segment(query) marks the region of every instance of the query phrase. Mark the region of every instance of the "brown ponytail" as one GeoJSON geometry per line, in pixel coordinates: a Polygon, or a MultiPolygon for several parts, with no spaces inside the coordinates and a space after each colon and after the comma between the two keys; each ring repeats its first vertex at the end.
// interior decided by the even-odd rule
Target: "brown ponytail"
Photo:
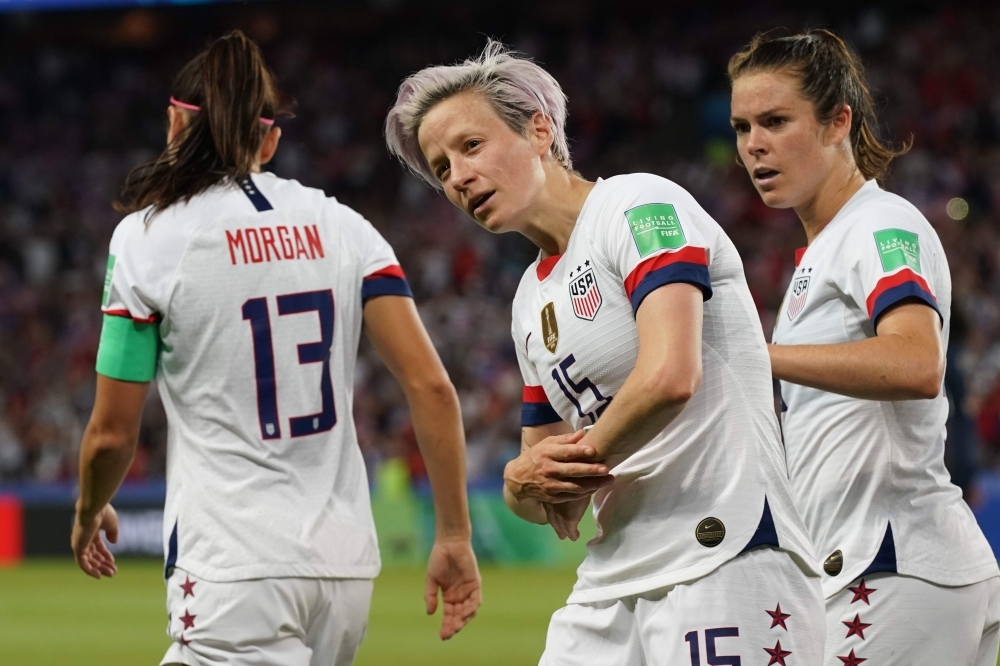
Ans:
{"type": "Polygon", "coordinates": [[[158,157],[133,169],[129,174],[114,207],[121,213],[131,213],[152,206],[146,220],[174,203],[185,201],[218,183],[239,181],[250,173],[269,128],[259,120],[288,114],[288,109],[280,105],[273,76],[267,68],[257,45],[238,30],[223,36],[185,65],[175,78],[171,95],[176,99],[202,109],[193,113],[185,128],[158,157]]]}
{"type": "Polygon", "coordinates": [[[826,29],[814,29],[797,35],[774,38],[759,34],[743,49],[731,58],[728,65],[728,72],[731,83],[744,74],[762,71],[788,71],[799,79],[802,95],[812,103],[817,117],[822,124],[831,121],[841,110],[846,103],[852,110],[851,143],[856,164],[865,179],[882,178],[893,159],[907,152],[912,145],[912,137],[896,149],[880,139],[875,132],[877,121],[871,94],[866,81],[863,64],[857,54],[837,35],[826,29]]]}

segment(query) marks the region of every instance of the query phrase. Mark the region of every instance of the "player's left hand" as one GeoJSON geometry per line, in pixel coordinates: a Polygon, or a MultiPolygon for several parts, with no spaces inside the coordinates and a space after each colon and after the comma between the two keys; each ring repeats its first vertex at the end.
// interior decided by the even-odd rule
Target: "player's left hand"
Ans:
{"type": "Polygon", "coordinates": [[[572,541],[577,541],[580,537],[578,526],[590,505],[590,496],[581,499],[558,503],[542,503],[547,519],[561,541],[568,538],[572,541]]]}
{"type": "Polygon", "coordinates": [[[438,605],[438,589],[444,603],[442,624],[439,635],[442,640],[447,640],[457,633],[474,617],[481,603],[481,579],[476,558],[469,539],[462,539],[452,541],[440,540],[436,541],[429,557],[425,587],[425,601],[428,614],[434,614],[438,605]]]}
{"type": "Polygon", "coordinates": [[[99,579],[103,576],[113,577],[117,572],[114,556],[108,549],[99,532],[103,530],[111,543],[116,543],[118,536],[118,519],[117,514],[112,505],[108,505],[92,519],[83,519],[78,511],[76,515],[71,538],[71,546],[76,560],[81,569],[90,576],[99,579]]]}

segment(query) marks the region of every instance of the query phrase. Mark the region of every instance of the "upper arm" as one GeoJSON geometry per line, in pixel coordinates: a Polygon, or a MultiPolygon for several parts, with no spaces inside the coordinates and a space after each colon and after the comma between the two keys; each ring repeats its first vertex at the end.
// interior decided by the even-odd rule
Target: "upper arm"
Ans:
{"type": "Polygon", "coordinates": [[[675,400],[685,400],[696,391],[701,380],[702,359],[703,294],[696,286],[686,283],[671,283],[649,294],[636,316],[639,346],[636,368],[645,368],[668,399],[675,400]]]}
{"type": "Polygon", "coordinates": [[[596,243],[610,264],[610,269],[621,278],[635,314],[648,296],[665,285],[680,283],[692,285],[700,291],[704,301],[712,297],[712,287],[709,269],[711,258],[710,234],[713,223],[706,212],[681,188],[661,179],[656,179],[641,187],[632,187],[621,195],[611,210],[610,217],[597,230],[596,243]]]}
{"type": "Polygon", "coordinates": [[[121,445],[134,445],[138,436],[144,407],[149,386],[149,382],[138,382],[122,381],[98,374],[97,379],[95,401],[88,428],[92,432],[114,436],[121,445]]]}
{"type": "Polygon", "coordinates": [[[386,297],[369,299],[364,306],[363,315],[366,332],[385,364],[406,391],[432,385],[451,386],[447,373],[420,319],[412,298],[386,295],[386,297]]]}
{"type": "Polygon", "coordinates": [[[881,319],[891,310],[902,303],[921,303],[936,314],[939,329],[943,321],[937,301],[937,263],[944,259],[938,256],[939,245],[929,238],[934,232],[912,220],[900,211],[888,207],[869,211],[867,218],[859,222],[851,235],[848,252],[849,270],[847,288],[853,298],[865,311],[876,330],[880,330],[881,319]]]}

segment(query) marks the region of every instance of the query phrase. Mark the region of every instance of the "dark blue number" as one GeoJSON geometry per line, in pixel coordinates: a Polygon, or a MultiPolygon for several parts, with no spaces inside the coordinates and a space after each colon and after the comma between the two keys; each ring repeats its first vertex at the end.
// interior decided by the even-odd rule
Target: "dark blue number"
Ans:
{"type": "MultiPolygon", "coordinates": [[[[739,637],[739,631],[737,627],[720,628],[708,629],[704,631],[707,656],[707,662],[709,666],[741,666],[741,656],[735,656],[717,655],[716,650],[716,639],[726,637],[739,637]]],[[[684,636],[684,640],[689,643],[690,650],[691,666],[701,666],[697,631],[691,631],[684,636]]]]}
{"type": "Polygon", "coordinates": [[[698,635],[697,631],[691,631],[684,636],[684,640],[689,643],[691,663],[691,666],[701,666],[700,661],[700,654],[698,640],[698,635]]]}
{"type": "Polygon", "coordinates": [[[295,314],[316,311],[319,317],[321,333],[321,341],[298,345],[299,364],[322,362],[321,383],[322,408],[319,413],[291,418],[289,422],[292,438],[331,430],[337,422],[330,368],[330,356],[333,339],[334,317],[334,303],[332,291],[328,290],[277,296],[279,315],[295,314]]]}
{"type": "Polygon", "coordinates": [[[728,637],[739,637],[739,631],[737,627],[726,627],[726,628],[705,629],[705,637],[707,657],[707,663],[711,666],[741,666],[741,660],[740,656],[727,656],[717,655],[715,642],[717,638],[728,637]]]}
{"type": "Polygon", "coordinates": [[[254,356],[258,412],[262,439],[277,439],[281,437],[277,400],[277,389],[275,379],[275,368],[272,338],[267,302],[265,298],[254,298],[245,302],[242,308],[243,319],[251,322],[254,356]]]}
{"type": "Polygon", "coordinates": [[[574,382],[567,369],[575,363],[575,357],[571,354],[559,363],[559,367],[561,371],[562,379],[558,370],[552,369],[552,376],[564,394],[575,407],[581,418],[589,418],[592,424],[596,423],[597,418],[601,416],[613,398],[609,397],[605,398],[597,387],[588,377],[584,377],[580,382],[574,382]],[[578,395],[589,389],[600,404],[594,412],[584,412],[579,401],[565,386],[563,379],[572,389],[578,395]]]}
{"type": "MultiPolygon", "coordinates": [[[[330,356],[333,339],[334,319],[334,303],[332,291],[327,290],[283,295],[277,297],[279,315],[299,314],[314,311],[318,313],[321,332],[321,341],[297,345],[299,364],[323,362],[320,385],[322,408],[319,413],[291,418],[289,422],[292,437],[310,435],[331,430],[337,422],[332,381],[330,373],[330,356]]],[[[245,302],[242,309],[243,319],[251,321],[257,391],[257,402],[262,438],[267,439],[277,439],[281,437],[272,335],[266,298],[254,298],[245,302]]]]}

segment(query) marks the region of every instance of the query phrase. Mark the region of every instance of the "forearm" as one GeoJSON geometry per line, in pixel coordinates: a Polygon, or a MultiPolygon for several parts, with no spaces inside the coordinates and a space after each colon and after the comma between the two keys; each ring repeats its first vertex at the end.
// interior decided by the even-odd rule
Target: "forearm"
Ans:
{"type": "Polygon", "coordinates": [[[83,520],[92,520],[111,500],[124,479],[132,462],[138,438],[111,433],[99,433],[91,423],[86,430],[81,446],[80,465],[80,493],[77,503],[77,511],[83,520]]]}
{"type": "Polygon", "coordinates": [[[683,410],[698,385],[690,385],[673,391],[665,390],[651,373],[640,368],[638,365],[595,425],[589,430],[580,443],[594,447],[596,460],[611,460],[609,465],[613,466],[644,446],[672,422],[683,410]]]}
{"type": "Polygon", "coordinates": [[[439,539],[450,538],[471,538],[471,526],[468,509],[466,485],[466,470],[463,427],[457,396],[449,381],[438,384],[409,390],[407,396],[416,437],[427,469],[433,495],[436,520],[436,534],[439,539]]]}
{"type": "Polygon", "coordinates": [[[527,522],[544,525],[549,522],[542,504],[539,500],[528,498],[521,500],[516,499],[505,485],[503,489],[503,497],[506,504],[513,513],[527,522]]]}
{"type": "Polygon", "coordinates": [[[773,376],[781,380],[859,399],[887,401],[934,398],[941,386],[936,373],[944,370],[926,359],[927,355],[913,352],[907,340],[899,335],[889,334],[854,342],[824,345],[769,345],[773,376]]]}

